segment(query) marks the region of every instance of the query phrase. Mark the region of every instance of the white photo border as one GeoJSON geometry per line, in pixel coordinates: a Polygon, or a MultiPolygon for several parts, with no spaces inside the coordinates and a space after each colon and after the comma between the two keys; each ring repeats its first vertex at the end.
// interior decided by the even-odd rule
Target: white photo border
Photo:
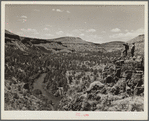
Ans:
{"type": "Polygon", "coordinates": [[[9,119],[15,120],[19,120],[17,119],[24,120],[33,120],[31,119],[38,120],[53,120],[51,119],[60,120],[108,120],[147,120],[148,116],[148,1],[100,1],[95,1],[91,2],[87,1],[55,1],[57,2],[52,1],[46,2],[48,1],[28,1],[30,2],[24,1],[2,1],[1,4],[1,119],[4,120],[11,120],[9,119]],[[4,52],[5,46],[5,41],[4,37],[5,33],[5,23],[4,25],[5,19],[5,5],[8,4],[20,4],[33,5],[37,4],[48,5],[46,4],[53,5],[144,5],[145,7],[145,11],[144,9],[145,14],[144,23],[145,23],[144,27],[145,27],[145,53],[145,77],[144,104],[144,112],[107,112],[82,111],[76,112],[78,111],[5,111],[4,108],[4,79],[5,51],[4,52]],[[89,114],[89,116],[85,117],[76,116],[76,113],[85,114],[89,114]]]}

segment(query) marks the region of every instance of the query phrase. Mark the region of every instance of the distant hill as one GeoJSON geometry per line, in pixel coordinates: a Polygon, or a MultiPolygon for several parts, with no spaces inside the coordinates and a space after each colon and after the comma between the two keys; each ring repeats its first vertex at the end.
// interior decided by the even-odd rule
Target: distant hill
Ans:
{"type": "Polygon", "coordinates": [[[126,42],[128,42],[131,48],[131,44],[134,43],[135,43],[135,53],[139,55],[144,55],[144,34],[140,35],[126,42]]]}
{"type": "MultiPolygon", "coordinates": [[[[115,41],[99,44],[85,41],[78,37],[63,37],[52,39],[39,39],[26,37],[22,37],[5,30],[5,43],[13,45],[18,48],[22,51],[30,51],[33,49],[38,51],[42,51],[46,53],[53,52],[55,53],[60,52],[88,52],[86,51],[93,52],[110,52],[120,50],[124,47],[123,46],[124,42],[120,41],[115,41]]],[[[131,43],[136,43],[136,49],[135,53],[138,54],[144,54],[144,35],[140,35],[136,37],[135,38],[128,41],[127,41],[129,44],[131,49],[131,43]]]]}
{"type": "Polygon", "coordinates": [[[105,50],[104,48],[99,45],[101,44],[96,44],[89,42],[85,41],[78,37],[64,37],[52,39],[39,39],[26,37],[22,37],[12,33],[6,30],[5,33],[5,43],[9,44],[11,43],[20,49],[20,50],[25,51],[32,49],[34,46],[34,49],[40,50],[46,52],[55,52],[53,53],[62,52],[76,52],[80,51],[82,52],[86,51],[105,52],[105,50]]]}
{"type": "Polygon", "coordinates": [[[63,37],[52,39],[47,39],[50,41],[61,42],[66,44],[71,43],[69,44],[74,43],[87,43],[87,41],[80,39],[82,38],[76,37],[71,37],[67,36],[69,37],[63,37]]]}
{"type": "Polygon", "coordinates": [[[144,34],[140,35],[132,39],[127,41],[129,43],[140,43],[144,42],[144,34]]]}
{"type": "Polygon", "coordinates": [[[7,41],[5,42],[10,41],[14,39],[15,40],[19,40],[20,39],[18,35],[12,33],[7,30],[5,30],[5,41],[7,41]]]}
{"type": "Polygon", "coordinates": [[[101,44],[101,48],[102,46],[106,51],[110,52],[122,49],[123,47],[124,42],[120,41],[111,41],[113,42],[109,42],[101,44]]]}
{"type": "Polygon", "coordinates": [[[5,30],[5,34],[15,35],[17,35],[13,33],[8,31],[9,30],[5,30]]]}
{"type": "MultiPolygon", "coordinates": [[[[129,49],[130,48],[128,52],[132,51],[131,50],[132,43],[135,43],[135,55],[142,55],[140,56],[144,55],[144,35],[140,35],[130,40],[126,41],[129,45],[129,49]]],[[[120,50],[124,48],[123,44],[126,42],[118,41],[113,41],[111,42],[104,43],[99,46],[103,47],[107,52],[110,52],[120,50]]]]}

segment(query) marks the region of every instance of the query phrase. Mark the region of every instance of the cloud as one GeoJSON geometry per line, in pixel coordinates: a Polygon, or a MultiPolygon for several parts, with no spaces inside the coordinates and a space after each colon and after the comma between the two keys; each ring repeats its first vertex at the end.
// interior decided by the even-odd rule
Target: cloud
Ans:
{"type": "Polygon", "coordinates": [[[27,18],[27,16],[22,15],[20,18],[28,19],[27,18]]]}
{"type": "Polygon", "coordinates": [[[34,10],[35,12],[39,12],[41,10],[35,9],[34,10]]]}
{"type": "Polygon", "coordinates": [[[112,32],[118,32],[122,31],[118,28],[115,28],[110,31],[112,32]]]}
{"type": "MultiPolygon", "coordinates": [[[[20,15],[20,17],[17,21],[24,23],[27,21],[27,16],[22,15],[21,17],[20,15]]],[[[17,17],[18,17],[18,16],[17,15],[17,17]]]]}
{"type": "Polygon", "coordinates": [[[58,35],[61,35],[65,33],[63,31],[59,31],[55,33],[58,35]]]}
{"type": "Polygon", "coordinates": [[[142,28],[140,28],[136,30],[136,33],[143,34],[144,34],[144,29],[142,28]]]}
{"type": "Polygon", "coordinates": [[[91,42],[99,43],[103,41],[103,37],[99,35],[97,35],[94,33],[93,32],[97,31],[93,29],[94,30],[90,29],[87,30],[91,30],[87,33],[86,34],[86,30],[81,28],[82,29],[76,29],[72,30],[73,36],[77,36],[83,39],[84,40],[91,42]]]}
{"type": "Polygon", "coordinates": [[[21,31],[26,32],[36,32],[36,29],[32,29],[30,28],[26,29],[22,28],[21,31]]]}
{"type": "Polygon", "coordinates": [[[69,10],[64,11],[66,10],[56,9],[52,9],[52,11],[61,12],[71,13],[70,12],[69,10]]]}
{"type": "Polygon", "coordinates": [[[28,19],[22,19],[22,23],[25,23],[27,20],[28,19]]]}
{"type": "Polygon", "coordinates": [[[18,19],[19,22],[24,23],[28,20],[26,19],[18,19]]]}
{"type": "Polygon", "coordinates": [[[21,31],[27,33],[35,34],[39,34],[36,29],[27,28],[29,29],[22,28],[21,31]]]}
{"type": "Polygon", "coordinates": [[[75,29],[71,31],[74,33],[81,33],[86,30],[83,29],[75,29]]]}
{"type": "Polygon", "coordinates": [[[105,31],[100,32],[103,33],[103,34],[107,32],[105,31]]]}
{"type": "Polygon", "coordinates": [[[58,12],[64,12],[62,10],[58,9],[55,10],[58,12]]]}
{"type": "Polygon", "coordinates": [[[39,34],[39,32],[35,32],[32,34],[39,34]]]}
{"type": "Polygon", "coordinates": [[[80,36],[84,36],[86,34],[82,33],[81,32],[80,36]]]}
{"type": "Polygon", "coordinates": [[[97,35],[88,35],[88,37],[95,38],[103,38],[101,36],[97,35]]]}
{"type": "Polygon", "coordinates": [[[99,35],[88,35],[84,36],[84,39],[90,42],[99,43],[102,41],[103,41],[103,37],[102,37],[99,35]]]}
{"type": "Polygon", "coordinates": [[[86,30],[86,32],[96,32],[96,30],[94,29],[90,29],[86,30]]]}
{"type": "Polygon", "coordinates": [[[51,25],[47,25],[45,26],[52,27],[52,25],[51,25]]]}
{"type": "Polygon", "coordinates": [[[63,10],[57,9],[52,9],[52,11],[61,12],[63,12],[63,10]]]}
{"type": "Polygon", "coordinates": [[[126,32],[128,32],[127,28],[125,31],[126,32]]]}
{"type": "Polygon", "coordinates": [[[117,40],[122,41],[126,41],[138,36],[138,35],[143,34],[144,34],[144,30],[145,29],[141,28],[139,29],[138,29],[134,31],[130,30],[132,31],[127,31],[126,33],[122,33],[114,34],[108,37],[111,38],[113,40],[114,38],[116,42],[117,40]]]}
{"type": "Polygon", "coordinates": [[[47,36],[54,36],[51,34],[44,34],[47,36]]]}
{"type": "Polygon", "coordinates": [[[45,28],[42,30],[47,31],[50,29],[45,27],[45,28]]]}
{"type": "Polygon", "coordinates": [[[74,35],[70,33],[66,33],[66,36],[74,36],[74,35]]]}
{"type": "Polygon", "coordinates": [[[67,10],[66,12],[69,13],[71,12],[67,10]]]}

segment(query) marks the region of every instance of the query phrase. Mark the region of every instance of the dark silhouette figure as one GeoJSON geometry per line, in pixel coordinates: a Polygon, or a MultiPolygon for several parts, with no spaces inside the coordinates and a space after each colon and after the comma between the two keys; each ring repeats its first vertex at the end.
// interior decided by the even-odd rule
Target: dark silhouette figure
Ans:
{"type": "Polygon", "coordinates": [[[123,52],[123,56],[125,53],[125,58],[127,55],[127,51],[129,50],[129,46],[127,42],[126,44],[122,44],[125,46],[125,50],[123,52]]]}
{"type": "Polygon", "coordinates": [[[132,43],[131,54],[132,58],[134,55],[135,47],[135,43],[132,43]]]}

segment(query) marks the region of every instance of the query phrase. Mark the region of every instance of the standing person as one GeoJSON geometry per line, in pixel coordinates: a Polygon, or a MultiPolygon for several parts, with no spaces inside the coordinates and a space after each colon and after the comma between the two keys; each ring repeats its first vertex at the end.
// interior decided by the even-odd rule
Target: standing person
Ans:
{"type": "Polygon", "coordinates": [[[124,54],[125,52],[125,58],[127,55],[127,51],[129,50],[129,46],[128,43],[124,43],[126,44],[122,44],[125,46],[125,50],[123,52],[123,56],[124,54]]]}
{"type": "Polygon", "coordinates": [[[132,58],[134,56],[135,44],[136,43],[132,43],[131,54],[132,58]]]}

